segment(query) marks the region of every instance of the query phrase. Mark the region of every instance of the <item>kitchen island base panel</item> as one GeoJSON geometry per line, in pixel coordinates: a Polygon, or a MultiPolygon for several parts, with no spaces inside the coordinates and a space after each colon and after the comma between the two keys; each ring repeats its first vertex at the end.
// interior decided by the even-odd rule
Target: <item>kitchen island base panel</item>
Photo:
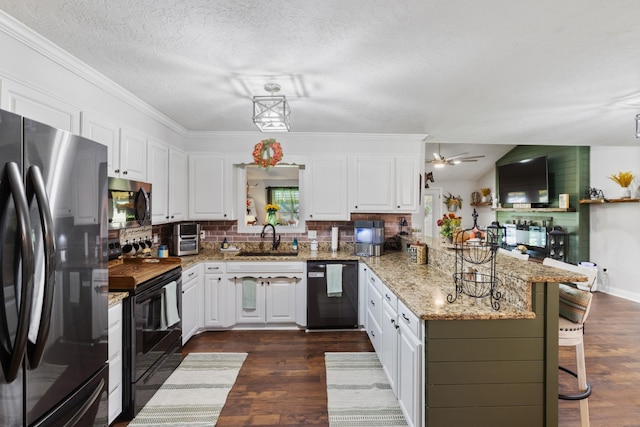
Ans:
{"type": "Polygon", "coordinates": [[[536,314],[535,319],[426,321],[425,388],[426,392],[425,403],[426,425],[433,427],[444,426],[448,427],[467,426],[470,419],[474,419],[474,427],[494,427],[519,425],[558,426],[558,288],[556,284],[533,283],[533,307],[536,314]]]}

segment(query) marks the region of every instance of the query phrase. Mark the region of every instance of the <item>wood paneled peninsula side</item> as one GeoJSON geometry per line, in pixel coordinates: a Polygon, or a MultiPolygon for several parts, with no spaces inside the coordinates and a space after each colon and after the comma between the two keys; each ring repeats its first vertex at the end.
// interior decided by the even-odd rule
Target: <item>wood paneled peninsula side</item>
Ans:
{"type": "Polygon", "coordinates": [[[424,336],[424,360],[421,376],[424,382],[421,388],[424,394],[424,423],[428,427],[441,426],[510,426],[517,425],[558,426],[558,282],[585,281],[586,277],[543,265],[498,254],[496,260],[496,270],[501,283],[499,290],[503,293],[500,311],[493,310],[487,298],[478,300],[461,295],[454,303],[447,302],[447,294],[455,292],[453,278],[455,251],[441,246],[439,240],[428,241],[428,265],[411,264],[406,253],[390,253],[378,258],[365,259],[366,264],[404,304],[423,320],[424,336]]]}

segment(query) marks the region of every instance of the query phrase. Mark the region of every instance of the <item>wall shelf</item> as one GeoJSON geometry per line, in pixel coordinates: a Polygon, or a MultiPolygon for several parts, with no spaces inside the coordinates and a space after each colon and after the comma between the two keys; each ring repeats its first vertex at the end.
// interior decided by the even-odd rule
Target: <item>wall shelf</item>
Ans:
{"type": "Polygon", "coordinates": [[[636,203],[640,202],[640,198],[636,198],[614,199],[608,199],[604,198],[606,199],[580,199],[579,203],[582,204],[595,204],[616,203],[636,203]]]}
{"type": "Polygon", "coordinates": [[[502,212],[576,212],[576,208],[495,208],[491,210],[502,212]]]}
{"type": "Polygon", "coordinates": [[[491,206],[492,204],[492,202],[479,202],[477,203],[470,203],[470,206],[475,206],[473,207],[480,206],[491,206]]]}

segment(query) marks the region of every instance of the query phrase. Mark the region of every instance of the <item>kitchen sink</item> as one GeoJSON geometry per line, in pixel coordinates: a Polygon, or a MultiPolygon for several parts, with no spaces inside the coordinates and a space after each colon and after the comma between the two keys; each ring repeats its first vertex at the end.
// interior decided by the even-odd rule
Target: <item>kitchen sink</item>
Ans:
{"type": "Polygon", "coordinates": [[[299,254],[296,252],[288,252],[266,251],[254,251],[256,252],[248,251],[242,251],[237,254],[237,256],[242,257],[294,257],[299,254]]]}

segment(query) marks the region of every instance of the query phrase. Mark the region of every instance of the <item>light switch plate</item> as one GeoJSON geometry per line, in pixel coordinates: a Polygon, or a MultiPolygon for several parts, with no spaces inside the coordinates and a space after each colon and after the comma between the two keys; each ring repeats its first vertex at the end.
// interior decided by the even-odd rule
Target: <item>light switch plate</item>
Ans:
{"type": "Polygon", "coordinates": [[[205,230],[201,230],[200,233],[200,239],[203,240],[206,238],[206,234],[205,230]]]}
{"type": "Polygon", "coordinates": [[[309,239],[313,239],[317,238],[317,231],[315,230],[308,230],[308,237],[309,239]]]}

